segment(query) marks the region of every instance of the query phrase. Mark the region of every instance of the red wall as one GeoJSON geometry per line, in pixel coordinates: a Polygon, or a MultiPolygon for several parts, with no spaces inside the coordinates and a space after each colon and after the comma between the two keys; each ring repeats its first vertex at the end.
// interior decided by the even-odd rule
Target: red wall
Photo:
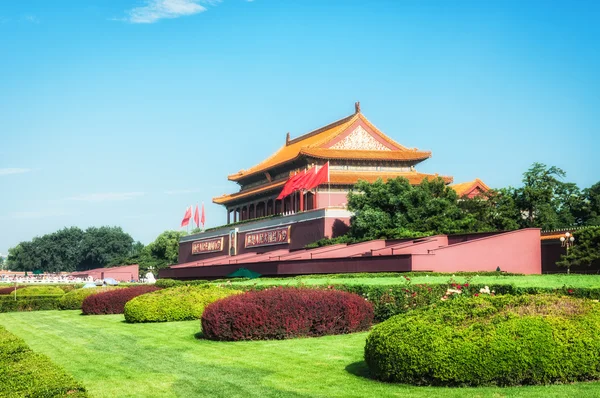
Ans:
{"type": "Polygon", "coordinates": [[[478,240],[459,243],[435,250],[430,254],[413,254],[413,271],[455,272],[462,271],[494,271],[499,266],[502,271],[529,274],[541,274],[541,256],[540,229],[524,229],[486,237],[478,240]]]}

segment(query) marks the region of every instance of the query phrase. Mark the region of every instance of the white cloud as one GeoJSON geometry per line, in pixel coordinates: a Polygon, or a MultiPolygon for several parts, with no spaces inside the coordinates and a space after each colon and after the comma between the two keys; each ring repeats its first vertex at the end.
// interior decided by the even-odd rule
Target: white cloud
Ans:
{"type": "Polygon", "coordinates": [[[165,191],[164,193],[168,195],[180,195],[185,194],[196,193],[200,192],[200,189],[185,189],[181,190],[173,190],[165,191]]]}
{"type": "Polygon", "coordinates": [[[23,21],[36,24],[39,24],[40,21],[39,18],[34,15],[24,15],[22,19],[23,21]]]}
{"type": "Polygon", "coordinates": [[[146,193],[140,192],[129,192],[125,193],[105,193],[83,194],[72,197],[66,199],[68,200],[79,201],[94,202],[119,201],[130,200],[144,195],[146,193]]]}
{"type": "Polygon", "coordinates": [[[200,3],[214,5],[222,0],[145,0],[146,6],[136,7],[126,12],[129,15],[124,20],[131,23],[154,23],[161,19],[170,18],[175,18],[197,14],[206,11],[206,7],[202,6],[200,3]]]}
{"type": "Polygon", "coordinates": [[[31,169],[25,168],[0,168],[0,176],[5,175],[19,174],[26,173],[31,171],[31,169]]]}

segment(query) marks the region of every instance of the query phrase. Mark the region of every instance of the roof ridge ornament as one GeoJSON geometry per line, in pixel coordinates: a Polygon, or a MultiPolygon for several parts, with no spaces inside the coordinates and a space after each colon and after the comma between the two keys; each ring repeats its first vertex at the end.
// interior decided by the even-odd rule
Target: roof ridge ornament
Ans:
{"type": "Polygon", "coordinates": [[[287,132],[286,137],[286,146],[288,146],[290,141],[290,132],[287,132]]]}
{"type": "Polygon", "coordinates": [[[356,102],[355,103],[355,114],[361,113],[360,104],[360,102],[358,101],[356,102]]]}

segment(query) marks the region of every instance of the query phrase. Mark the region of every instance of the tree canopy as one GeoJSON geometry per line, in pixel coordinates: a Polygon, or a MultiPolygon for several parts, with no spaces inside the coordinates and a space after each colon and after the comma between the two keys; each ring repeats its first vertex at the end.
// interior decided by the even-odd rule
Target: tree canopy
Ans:
{"type": "Polygon", "coordinates": [[[77,227],[71,227],[62,229],[53,233],[34,238],[30,241],[25,241],[10,249],[6,261],[9,268],[13,270],[27,271],[38,270],[45,272],[69,272],[104,267],[110,264],[114,259],[126,256],[133,247],[133,238],[119,227],[90,227],[84,231],[77,227]]]}
{"type": "Polygon", "coordinates": [[[557,265],[567,267],[580,265],[589,266],[595,262],[600,261],[600,226],[590,226],[574,232],[575,243],[569,250],[567,255],[563,255],[557,265]]]}

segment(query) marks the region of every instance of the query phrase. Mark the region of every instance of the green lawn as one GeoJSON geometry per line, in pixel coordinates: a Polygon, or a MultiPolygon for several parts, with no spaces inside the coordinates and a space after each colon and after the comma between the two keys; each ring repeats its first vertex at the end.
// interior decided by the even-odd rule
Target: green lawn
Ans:
{"type": "Polygon", "coordinates": [[[13,333],[25,339],[33,350],[47,355],[56,363],[62,366],[87,388],[92,397],[194,397],[198,396],[231,397],[259,396],[264,397],[440,397],[600,397],[600,383],[586,383],[540,387],[456,389],[414,387],[381,383],[365,378],[366,368],[362,360],[364,343],[367,333],[280,341],[223,343],[195,339],[194,335],[199,329],[199,321],[152,324],[126,324],[122,315],[96,316],[81,316],[78,311],[41,311],[25,313],[0,313],[0,323],[13,333]]]}
{"type": "MultiPolygon", "coordinates": [[[[412,284],[433,283],[446,283],[452,278],[457,282],[463,283],[469,280],[473,283],[480,284],[512,284],[518,287],[535,287],[560,288],[564,286],[575,287],[600,288],[600,275],[563,274],[547,275],[497,276],[456,276],[454,277],[450,274],[442,276],[427,276],[425,272],[423,275],[415,276],[410,276],[412,284]]],[[[325,277],[317,278],[306,277],[290,278],[263,278],[238,282],[233,282],[234,284],[247,285],[252,285],[256,283],[258,285],[287,285],[296,286],[301,283],[308,285],[329,284],[343,283],[348,284],[389,285],[403,284],[407,281],[402,277],[377,277],[374,273],[372,277],[367,277],[347,278],[341,277],[329,278],[325,277]]]]}

